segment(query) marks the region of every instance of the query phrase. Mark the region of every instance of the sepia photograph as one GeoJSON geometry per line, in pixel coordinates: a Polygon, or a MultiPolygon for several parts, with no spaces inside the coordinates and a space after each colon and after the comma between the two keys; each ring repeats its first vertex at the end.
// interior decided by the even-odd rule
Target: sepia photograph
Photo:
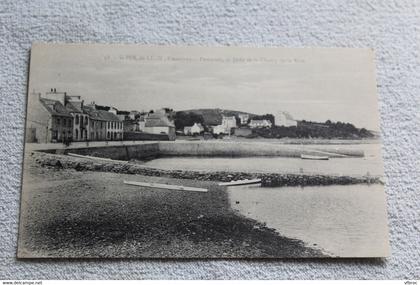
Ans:
{"type": "Polygon", "coordinates": [[[18,249],[17,258],[349,258],[381,258],[389,256],[388,229],[375,72],[374,52],[370,49],[335,48],[267,48],[245,47],[153,46],[126,44],[53,44],[34,43],[31,50],[30,59],[18,249]]]}

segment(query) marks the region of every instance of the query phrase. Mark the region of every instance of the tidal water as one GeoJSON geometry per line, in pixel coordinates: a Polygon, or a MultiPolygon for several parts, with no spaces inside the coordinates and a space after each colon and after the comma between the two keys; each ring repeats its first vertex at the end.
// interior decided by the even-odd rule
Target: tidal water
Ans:
{"type": "MultiPolygon", "coordinates": [[[[364,157],[337,158],[331,158],[328,160],[303,160],[299,158],[279,157],[243,157],[235,158],[213,157],[176,157],[160,158],[149,161],[144,164],[145,166],[169,170],[187,170],[210,171],[252,172],[259,173],[293,173],[339,175],[364,175],[368,174],[378,176],[383,176],[383,169],[380,151],[380,145],[376,144],[367,144],[365,145],[346,145],[344,148],[362,150],[366,153],[364,157]]],[[[313,148],[319,147],[326,148],[333,150],[335,146],[309,146],[313,148]]]]}
{"type": "MultiPolygon", "coordinates": [[[[238,214],[258,221],[276,230],[279,234],[304,241],[308,246],[322,249],[327,255],[345,257],[373,257],[384,256],[388,255],[386,202],[383,185],[379,184],[370,185],[359,184],[355,185],[345,185],[298,187],[285,187],[265,188],[254,186],[236,186],[227,188],[230,199],[231,206],[238,214]]],[[[293,173],[358,176],[368,174],[378,176],[383,176],[383,168],[379,144],[357,144],[353,145],[338,146],[348,149],[363,150],[365,157],[339,158],[333,158],[326,161],[316,160],[303,160],[299,158],[275,157],[254,157],[232,158],[183,157],[160,158],[145,163],[146,166],[170,170],[231,171],[265,173],[293,173]]],[[[321,147],[333,151],[337,146],[312,145],[307,147],[316,148],[321,147]]]]}
{"type": "Polygon", "coordinates": [[[243,186],[229,187],[228,191],[231,207],[239,214],[266,224],[267,227],[275,229],[279,234],[292,238],[303,240],[308,246],[318,248],[333,256],[348,257],[366,257],[383,256],[388,253],[387,236],[387,220],[385,194],[382,185],[376,184],[374,185],[363,185],[292,187],[263,188],[255,186],[243,186]]]}

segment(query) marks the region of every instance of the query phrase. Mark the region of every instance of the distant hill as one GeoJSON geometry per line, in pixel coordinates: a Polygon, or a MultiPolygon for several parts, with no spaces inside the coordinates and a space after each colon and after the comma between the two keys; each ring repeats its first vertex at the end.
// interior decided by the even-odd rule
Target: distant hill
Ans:
{"type": "Polygon", "coordinates": [[[257,116],[256,114],[240,111],[230,110],[226,110],[217,108],[215,109],[195,109],[178,111],[177,113],[191,113],[202,116],[204,120],[204,124],[207,125],[217,125],[221,124],[222,120],[222,116],[237,116],[240,114],[249,114],[250,118],[257,116]]]}

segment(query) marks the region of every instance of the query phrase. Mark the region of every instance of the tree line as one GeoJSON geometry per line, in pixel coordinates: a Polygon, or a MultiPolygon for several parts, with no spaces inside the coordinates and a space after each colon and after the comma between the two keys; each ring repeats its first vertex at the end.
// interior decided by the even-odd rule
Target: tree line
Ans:
{"type": "Polygon", "coordinates": [[[333,139],[335,138],[348,139],[371,138],[375,136],[368,130],[364,128],[356,128],[352,123],[334,122],[328,120],[324,123],[311,122],[303,120],[304,121],[299,121],[297,126],[286,127],[284,126],[273,126],[272,128],[254,129],[253,132],[257,135],[266,138],[282,138],[286,137],[291,138],[318,138],[333,139]]]}

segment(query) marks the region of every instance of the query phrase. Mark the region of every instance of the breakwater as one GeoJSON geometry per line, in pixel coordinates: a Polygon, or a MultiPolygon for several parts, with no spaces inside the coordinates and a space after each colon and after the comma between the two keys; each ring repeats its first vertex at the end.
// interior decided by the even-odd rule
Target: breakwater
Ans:
{"type": "Polygon", "coordinates": [[[142,143],[140,144],[123,145],[101,146],[71,147],[63,149],[54,149],[40,150],[43,152],[53,154],[62,154],[66,155],[72,153],[80,155],[91,156],[116,160],[129,160],[133,159],[140,160],[146,160],[154,158],[159,156],[159,143],[142,143]]]}
{"type": "Polygon", "coordinates": [[[179,142],[159,142],[159,152],[160,156],[182,156],[225,157],[251,157],[260,156],[283,157],[299,157],[303,154],[308,155],[317,155],[324,156],[326,155],[332,158],[353,157],[364,157],[364,151],[342,148],[333,149],[331,148],[323,148],[319,146],[314,147],[279,144],[259,142],[237,142],[207,141],[179,142]]]}
{"type": "Polygon", "coordinates": [[[380,177],[366,176],[357,177],[347,176],[311,175],[268,173],[229,172],[223,171],[211,171],[213,172],[201,171],[169,170],[165,170],[147,167],[134,163],[118,161],[104,161],[86,158],[75,157],[57,154],[36,151],[31,153],[31,158],[34,162],[43,167],[50,167],[58,169],[74,169],[78,171],[96,171],[111,172],[129,174],[137,174],[147,176],[167,177],[174,178],[189,179],[205,181],[216,181],[227,182],[235,180],[258,178],[262,179],[262,187],[293,186],[339,185],[357,184],[362,183],[368,184],[381,183],[380,177]]]}
{"type": "Polygon", "coordinates": [[[301,146],[259,142],[237,142],[233,141],[229,142],[221,141],[180,141],[172,142],[161,141],[157,142],[145,142],[139,143],[121,142],[121,145],[98,145],[74,146],[63,148],[40,149],[39,151],[55,154],[64,154],[73,153],[81,155],[86,155],[119,160],[129,160],[133,159],[140,160],[146,160],[158,157],[190,156],[201,157],[283,157],[300,158],[301,154],[312,155],[327,156],[333,158],[365,157],[363,150],[341,147],[337,148],[333,148],[326,146],[301,146]]]}

